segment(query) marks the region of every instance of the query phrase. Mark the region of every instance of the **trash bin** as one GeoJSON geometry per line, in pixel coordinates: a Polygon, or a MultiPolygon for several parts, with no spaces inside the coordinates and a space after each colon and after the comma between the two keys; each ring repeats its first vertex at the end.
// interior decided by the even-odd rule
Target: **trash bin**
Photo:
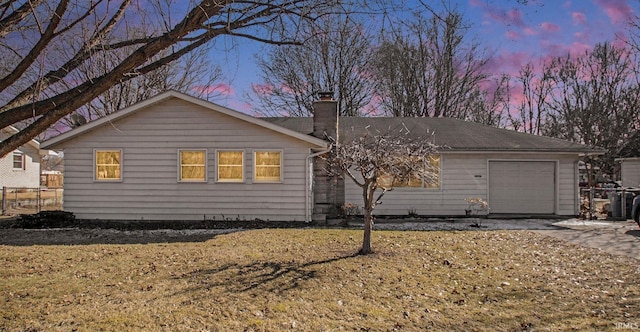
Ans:
{"type": "MultiPolygon", "coordinates": [[[[610,201],[611,217],[615,219],[623,219],[622,210],[622,193],[610,193],[609,196],[610,201]]],[[[629,192],[625,192],[625,210],[626,214],[625,215],[626,219],[631,218],[632,207],[634,196],[634,194],[629,192]]]]}
{"type": "Polygon", "coordinates": [[[621,199],[621,194],[619,193],[609,193],[608,197],[610,201],[610,214],[611,218],[618,219],[622,218],[621,199]]]}
{"type": "Polygon", "coordinates": [[[626,200],[625,201],[626,219],[631,219],[634,217],[631,215],[632,211],[633,201],[635,197],[635,195],[634,194],[630,192],[626,192],[625,195],[626,200]]]}

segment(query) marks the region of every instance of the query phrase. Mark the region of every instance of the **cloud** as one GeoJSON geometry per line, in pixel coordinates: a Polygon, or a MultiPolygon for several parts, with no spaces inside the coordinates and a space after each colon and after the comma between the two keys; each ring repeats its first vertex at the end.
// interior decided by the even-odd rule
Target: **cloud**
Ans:
{"type": "Polygon", "coordinates": [[[567,52],[573,56],[580,56],[593,49],[593,45],[579,42],[575,42],[571,44],[567,47],[567,52]]]}
{"type": "Polygon", "coordinates": [[[526,26],[522,18],[523,14],[520,10],[513,8],[509,10],[502,8],[491,6],[486,2],[475,0],[471,0],[470,4],[474,6],[481,7],[484,13],[484,16],[490,18],[492,21],[510,26],[514,26],[522,28],[526,26]]]}
{"type": "Polygon", "coordinates": [[[219,84],[203,86],[196,86],[192,88],[193,90],[207,95],[212,94],[216,94],[226,96],[235,95],[235,91],[233,87],[225,83],[219,83],[219,84]]]}
{"type": "Polygon", "coordinates": [[[552,58],[563,57],[569,54],[572,56],[582,56],[588,51],[593,50],[593,45],[591,44],[579,42],[574,42],[570,44],[564,44],[550,43],[542,42],[541,47],[545,55],[545,59],[543,62],[552,58]]]}
{"type": "Polygon", "coordinates": [[[523,27],[526,25],[525,24],[522,18],[522,12],[516,9],[512,9],[508,11],[507,11],[506,15],[510,22],[515,25],[519,27],[523,27]]]}
{"type": "Polygon", "coordinates": [[[525,102],[525,97],[523,88],[521,84],[513,84],[515,85],[511,86],[509,91],[510,95],[510,100],[512,107],[510,107],[510,113],[515,112],[511,114],[513,115],[517,114],[517,108],[525,102]]]}
{"type": "Polygon", "coordinates": [[[595,3],[602,8],[613,24],[619,24],[624,23],[633,17],[634,13],[633,9],[628,5],[626,0],[595,0],[595,3]]]}
{"type": "Polygon", "coordinates": [[[586,33],[582,31],[577,31],[579,32],[575,32],[573,35],[575,39],[581,41],[586,42],[590,40],[590,36],[586,33]]]}
{"type": "Polygon", "coordinates": [[[519,70],[523,67],[523,65],[530,61],[531,55],[526,52],[512,52],[504,51],[492,58],[487,64],[485,68],[488,73],[505,73],[513,75],[517,74],[519,70]]]}
{"type": "Polygon", "coordinates": [[[520,34],[517,32],[513,30],[508,30],[505,34],[505,35],[508,39],[515,40],[519,40],[520,38],[520,34]]]}
{"type": "Polygon", "coordinates": [[[560,27],[557,25],[553,23],[548,22],[544,22],[540,24],[541,29],[545,32],[548,33],[553,33],[558,32],[560,31],[560,27]]]}
{"type": "Polygon", "coordinates": [[[629,47],[629,37],[626,32],[620,31],[615,33],[616,38],[614,38],[612,42],[611,41],[612,46],[619,48],[625,49],[629,47]]]}
{"type": "Polygon", "coordinates": [[[574,12],[571,14],[573,19],[574,24],[579,25],[577,24],[586,25],[587,22],[585,13],[579,12],[574,12]]]}
{"type": "Polygon", "coordinates": [[[240,112],[254,116],[262,116],[258,112],[253,109],[253,105],[251,103],[233,100],[232,99],[227,106],[230,108],[240,112]]]}

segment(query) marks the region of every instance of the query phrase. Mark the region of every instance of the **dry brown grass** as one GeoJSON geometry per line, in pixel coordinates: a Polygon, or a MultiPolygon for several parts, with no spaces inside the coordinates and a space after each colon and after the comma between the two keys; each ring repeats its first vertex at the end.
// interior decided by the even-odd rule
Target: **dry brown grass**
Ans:
{"type": "MultiPolygon", "coordinates": [[[[3,212],[9,215],[28,214],[38,213],[37,206],[38,191],[26,190],[9,191],[6,196],[6,206],[7,210],[3,212]]],[[[48,190],[42,190],[39,192],[41,203],[40,210],[59,210],[62,208],[63,194],[63,189],[50,189],[48,190]]],[[[0,190],[0,201],[3,199],[2,190],[0,190]]]]}
{"type": "MultiPolygon", "coordinates": [[[[38,191],[18,191],[16,192],[11,192],[7,193],[7,198],[9,201],[22,200],[32,200],[38,197],[38,191]]],[[[61,199],[63,194],[63,189],[51,189],[49,190],[44,190],[40,191],[40,199],[61,199]]],[[[0,198],[2,198],[2,194],[0,189],[0,198]]]]}
{"type": "Polygon", "coordinates": [[[637,261],[571,245],[529,231],[455,232],[374,232],[373,246],[376,253],[368,256],[353,256],[359,246],[362,231],[312,229],[293,230],[256,230],[220,235],[205,242],[116,245],[103,244],[75,246],[0,246],[0,330],[81,330],[164,330],[261,331],[300,330],[304,331],[365,330],[377,331],[434,329],[439,330],[490,331],[553,330],[609,330],[640,325],[640,280],[637,261]]]}

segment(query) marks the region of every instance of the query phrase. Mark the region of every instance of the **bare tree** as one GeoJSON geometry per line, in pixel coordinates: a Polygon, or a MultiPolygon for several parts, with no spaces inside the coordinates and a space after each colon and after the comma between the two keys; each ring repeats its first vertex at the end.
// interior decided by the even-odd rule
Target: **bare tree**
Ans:
{"type": "Polygon", "coordinates": [[[509,114],[510,125],[517,131],[540,135],[546,111],[547,104],[553,90],[554,84],[550,76],[543,74],[539,76],[535,74],[535,68],[533,64],[529,63],[520,69],[517,77],[517,81],[522,89],[522,100],[520,104],[516,106],[517,114],[509,114]]]}
{"type": "Polygon", "coordinates": [[[319,25],[305,33],[309,36],[302,46],[292,45],[285,45],[273,48],[267,55],[258,59],[258,65],[261,70],[262,85],[253,86],[253,95],[248,98],[256,101],[259,109],[265,113],[280,115],[285,112],[290,116],[308,116],[313,114],[313,102],[317,93],[323,91],[334,91],[341,115],[348,116],[359,116],[366,112],[364,108],[370,103],[373,94],[372,81],[369,77],[368,70],[372,46],[368,32],[364,24],[356,22],[353,16],[345,15],[325,16],[319,25]]]}
{"type": "Polygon", "coordinates": [[[437,171],[429,161],[429,157],[434,155],[438,147],[432,143],[431,137],[418,137],[412,136],[406,126],[395,133],[374,133],[368,132],[364,135],[355,135],[348,132],[342,133],[345,144],[337,143],[327,157],[330,176],[345,176],[351,179],[362,189],[364,221],[364,233],[362,246],[360,250],[360,254],[368,254],[372,252],[371,245],[371,234],[373,223],[373,211],[380,202],[384,194],[393,189],[396,184],[407,181],[412,178],[419,178],[431,180],[437,177],[437,171]],[[344,136],[351,136],[346,140],[344,136]]]}
{"type": "Polygon", "coordinates": [[[440,14],[426,7],[431,16],[426,18],[423,13],[416,13],[414,19],[384,35],[377,52],[374,68],[374,75],[378,83],[377,93],[381,98],[381,105],[387,113],[396,116],[441,117],[450,117],[463,119],[471,117],[476,109],[478,98],[482,98],[480,84],[489,77],[482,70],[490,58],[483,56],[479,44],[469,41],[467,35],[469,27],[465,24],[462,14],[454,10],[447,10],[444,14],[440,14]]]}
{"type": "MultiPolygon", "coordinates": [[[[601,169],[608,174],[613,174],[615,170],[614,158],[618,156],[620,151],[640,128],[638,113],[640,106],[640,90],[637,79],[639,73],[634,58],[628,49],[615,47],[607,43],[596,45],[594,50],[578,57],[569,56],[556,59],[545,67],[544,76],[551,80],[554,89],[545,105],[548,109],[547,119],[544,124],[543,133],[549,136],[562,138],[589,145],[602,147],[609,150],[601,161],[601,169]]],[[[594,159],[589,161],[595,163],[594,159]]]]}
{"type": "Polygon", "coordinates": [[[496,78],[487,80],[487,87],[476,87],[474,91],[469,99],[470,111],[463,119],[469,121],[496,127],[504,127],[504,123],[505,114],[508,116],[510,108],[510,87],[509,83],[510,77],[506,73],[496,78]]]}
{"type": "MultiPolygon", "coordinates": [[[[372,67],[377,84],[376,93],[380,98],[380,106],[386,114],[394,116],[422,116],[428,114],[430,90],[432,87],[429,82],[432,81],[429,60],[425,55],[422,49],[410,40],[399,35],[394,38],[388,38],[381,42],[374,59],[375,63],[372,67]]],[[[421,35],[416,36],[420,44],[421,35]]]]}
{"type": "Polygon", "coordinates": [[[300,42],[300,35],[296,33],[320,15],[328,13],[337,3],[330,1],[308,0],[282,0],[228,1],[208,0],[181,2],[158,0],[135,2],[128,0],[96,0],[92,1],[72,0],[47,1],[39,0],[25,1],[11,0],[0,3],[0,54],[8,54],[17,61],[5,62],[0,81],[0,129],[29,119],[30,124],[18,133],[0,143],[0,157],[5,155],[35,137],[65,116],[89,102],[115,85],[152,72],[220,36],[240,37],[271,44],[295,44],[300,42]],[[82,67],[95,65],[96,54],[109,55],[115,50],[131,50],[120,61],[115,56],[112,68],[101,75],[77,82],[72,80],[70,75],[82,67]],[[155,28],[142,37],[132,39],[126,30],[136,26],[138,21],[155,28]]]}

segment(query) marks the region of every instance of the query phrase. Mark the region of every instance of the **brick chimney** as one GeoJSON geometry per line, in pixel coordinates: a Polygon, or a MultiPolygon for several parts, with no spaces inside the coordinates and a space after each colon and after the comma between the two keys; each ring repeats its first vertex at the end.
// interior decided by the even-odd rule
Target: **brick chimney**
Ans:
{"type": "Polygon", "coordinates": [[[337,140],[338,112],[337,102],[333,100],[333,92],[322,92],[318,94],[319,99],[313,103],[313,136],[323,139],[330,137],[337,140]]]}
{"type": "MultiPolygon", "coordinates": [[[[344,180],[337,177],[329,177],[326,172],[328,165],[326,161],[319,157],[315,157],[313,170],[314,176],[313,193],[314,191],[314,206],[312,219],[317,222],[326,223],[331,219],[335,219],[345,201],[344,194],[344,180]]],[[[313,136],[326,140],[330,137],[337,142],[338,136],[338,103],[333,100],[333,92],[323,92],[319,94],[319,100],[315,101],[313,105],[313,136]]]]}

